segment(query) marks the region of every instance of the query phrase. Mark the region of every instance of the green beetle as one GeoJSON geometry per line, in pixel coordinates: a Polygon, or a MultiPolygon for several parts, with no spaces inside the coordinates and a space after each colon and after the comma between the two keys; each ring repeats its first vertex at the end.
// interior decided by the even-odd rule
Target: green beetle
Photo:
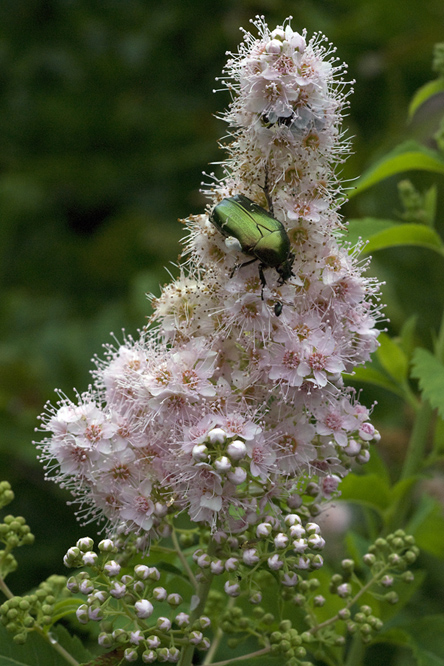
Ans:
{"type": "MultiPolygon", "coordinates": [[[[240,268],[259,260],[259,274],[262,287],[262,298],[266,280],[263,272],[265,268],[275,268],[279,276],[279,284],[282,284],[293,275],[292,268],[294,256],[291,252],[290,240],[284,226],[267,211],[242,194],[238,194],[232,197],[223,199],[213,210],[210,216],[210,222],[226,237],[233,237],[237,239],[243,252],[254,258],[234,268],[240,268]]],[[[282,306],[276,310],[276,315],[281,314],[282,306]]]]}

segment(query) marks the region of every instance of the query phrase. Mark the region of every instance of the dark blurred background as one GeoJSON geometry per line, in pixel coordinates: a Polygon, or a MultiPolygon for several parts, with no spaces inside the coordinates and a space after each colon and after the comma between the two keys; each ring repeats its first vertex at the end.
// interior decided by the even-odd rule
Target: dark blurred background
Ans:
{"type": "MultiPolygon", "coordinates": [[[[349,63],[349,75],[357,81],[346,124],[354,138],[352,155],[344,169],[344,178],[353,179],[379,156],[405,138],[416,137],[429,146],[437,121],[432,107],[407,126],[406,107],[414,90],[433,77],[431,63],[434,42],[444,41],[444,3],[440,0],[310,0],[287,1],[209,0],[100,0],[1,0],[0,9],[0,477],[10,481],[18,497],[8,510],[26,516],[38,540],[34,549],[22,549],[20,574],[11,575],[11,585],[17,595],[55,570],[64,574],[61,557],[80,535],[94,534],[94,527],[80,528],[66,503],[67,494],[45,480],[32,443],[37,416],[48,399],[55,401],[54,387],[60,387],[72,398],[72,386],[85,391],[89,382],[90,359],[109,338],[110,331],[136,334],[151,311],[144,292],[159,293],[160,285],[170,279],[166,270],[178,257],[183,230],[177,219],[203,210],[205,203],[199,192],[203,170],[211,171],[210,163],[222,159],[216,141],[225,134],[225,125],[214,117],[230,102],[227,93],[212,94],[229,50],[236,50],[241,37],[239,25],[249,29],[249,19],[263,13],[272,28],[291,14],[293,29],[323,32],[336,44],[339,58],[349,63]]],[[[430,328],[438,325],[444,300],[443,287],[427,298],[427,286],[443,275],[440,260],[416,250],[378,255],[373,272],[389,281],[386,293],[393,331],[413,312],[419,312],[420,327],[427,342],[430,328]]],[[[391,219],[399,208],[395,178],[351,201],[344,211],[349,218],[372,214],[391,219]]],[[[424,187],[434,180],[416,173],[414,182],[424,187]]]]}

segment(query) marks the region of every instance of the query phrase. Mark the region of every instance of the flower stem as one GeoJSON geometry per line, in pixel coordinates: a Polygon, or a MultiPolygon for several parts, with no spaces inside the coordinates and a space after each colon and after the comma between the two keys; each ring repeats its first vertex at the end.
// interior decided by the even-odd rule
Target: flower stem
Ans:
{"type": "Polygon", "coordinates": [[[180,546],[175,530],[173,529],[171,537],[177,554],[184,568],[188,575],[191,584],[196,588],[197,586],[197,582],[193,573],[189,565],[187,560],[184,555],[180,546]]]}

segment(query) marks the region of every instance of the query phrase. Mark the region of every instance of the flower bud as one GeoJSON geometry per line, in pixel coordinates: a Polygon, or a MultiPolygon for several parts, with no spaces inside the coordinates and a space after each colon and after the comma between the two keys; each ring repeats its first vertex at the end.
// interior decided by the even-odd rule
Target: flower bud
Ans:
{"type": "Polygon", "coordinates": [[[141,619],[145,619],[151,616],[153,612],[154,608],[151,602],[147,599],[143,599],[138,601],[134,604],[136,611],[137,616],[141,619]]]}
{"type": "Polygon", "coordinates": [[[183,600],[181,596],[177,593],[172,593],[167,596],[167,602],[170,606],[175,607],[176,607],[181,604],[183,600]]]}
{"type": "Polygon", "coordinates": [[[207,445],[203,444],[198,444],[193,447],[192,451],[192,455],[193,459],[197,462],[201,462],[205,461],[209,458],[207,445]]]}
{"type": "Polygon", "coordinates": [[[228,476],[229,481],[235,485],[239,485],[243,483],[246,479],[247,477],[247,471],[240,467],[237,467],[233,469],[235,470],[230,471],[227,476],[228,476]]]}
{"type": "Polygon", "coordinates": [[[210,430],[207,436],[208,441],[212,444],[222,444],[226,441],[227,437],[227,433],[221,428],[212,428],[214,429],[210,430]]]}
{"type": "Polygon", "coordinates": [[[83,564],[86,566],[93,566],[96,562],[98,558],[98,554],[93,551],[88,551],[90,552],[85,552],[82,557],[83,564]]]}
{"type": "Polygon", "coordinates": [[[88,612],[88,607],[86,604],[82,604],[77,608],[76,612],[76,616],[78,621],[82,624],[87,624],[89,619],[88,612]]]}
{"type": "Polygon", "coordinates": [[[284,564],[284,563],[279,557],[277,554],[275,554],[268,558],[267,562],[270,569],[274,571],[279,570],[284,564]]]}
{"type": "Polygon", "coordinates": [[[190,617],[187,613],[181,612],[175,617],[175,621],[178,626],[180,627],[184,627],[189,625],[190,621],[190,617]]]}
{"type": "Polygon", "coordinates": [[[126,648],[124,651],[124,658],[126,661],[131,662],[137,661],[138,656],[137,652],[138,651],[133,648],[126,648]]]}
{"type": "Polygon", "coordinates": [[[223,561],[219,559],[220,560],[213,561],[211,562],[210,567],[211,572],[216,575],[219,575],[225,571],[225,567],[223,561]]]}
{"type": "Polygon", "coordinates": [[[94,546],[94,542],[92,538],[88,537],[84,537],[80,539],[76,542],[76,544],[77,548],[84,553],[92,550],[94,546]]]}
{"type": "Polygon", "coordinates": [[[226,594],[231,597],[235,597],[239,596],[240,592],[240,587],[238,583],[235,583],[230,581],[226,581],[224,588],[226,594]]]}
{"type": "Polygon", "coordinates": [[[217,471],[221,473],[225,473],[229,471],[231,468],[231,463],[230,459],[226,456],[221,456],[215,460],[214,465],[217,471]]]}
{"type": "Polygon", "coordinates": [[[103,567],[105,572],[111,577],[117,576],[120,573],[121,567],[119,563],[113,560],[109,560],[103,567]]]}
{"type": "Polygon", "coordinates": [[[240,461],[246,456],[247,448],[244,442],[240,440],[234,440],[229,444],[227,448],[227,452],[230,458],[235,461],[240,461]]]}
{"type": "Polygon", "coordinates": [[[157,620],[157,627],[163,631],[170,631],[171,627],[171,621],[167,618],[163,616],[160,616],[157,620]]]}
{"type": "Polygon", "coordinates": [[[285,573],[282,578],[281,582],[284,586],[288,587],[292,587],[296,586],[298,582],[298,578],[297,574],[293,572],[294,573],[285,573]]]}
{"type": "Polygon", "coordinates": [[[259,560],[260,559],[257,553],[257,549],[255,548],[249,548],[243,551],[242,558],[244,563],[249,566],[254,566],[259,560]]]}
{"type": "Polygon", "coordinates": [[[272,530],[272,525],[269,523],[264,522],[259,524],[256,529],[256,536],[259,538],[263,537],[267,537],[271,534],[272,530]]]}
{"type": "Polygon", "coordinates": [[[167,597],[167,591],[165,588],[161,587],[157,587],[153,589],[153,596],[156,601],[164,601],[167,597]]]}
{"type": "Polygon", "coordinates": [[[274,544],[276,549],[281,549],[286,548],[287,544],[288,546],[289,539],[287,535],[283,533],[279,533],[274,539],[274,544]]]}
{"type": "Polygon", "coordinates": [[[102,552],[113,552],[115,551],[115,547],[114,542],[110,539],[105,539],[101,541],[100,541],[98,545],[98,549],[102,552]]]}

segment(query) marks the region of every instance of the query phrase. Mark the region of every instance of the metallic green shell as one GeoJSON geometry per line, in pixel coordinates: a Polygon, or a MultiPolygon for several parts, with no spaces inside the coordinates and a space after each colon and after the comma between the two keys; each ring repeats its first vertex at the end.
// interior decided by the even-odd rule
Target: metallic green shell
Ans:
{"type": "Polygon", "coordinates": [[[219,231],[226,237],[233,237],[238,240],[244,253],[258,259],[264,267],[276,268],[283,281],[287,280],[291,275],[291,267],[293,256],[290,251],[290,242],[286,231],[281,222],[273,217],[264,209],[256,204],[244,195],[239,194],[221,201],[213,210],[210,220],[219,231]]]}

